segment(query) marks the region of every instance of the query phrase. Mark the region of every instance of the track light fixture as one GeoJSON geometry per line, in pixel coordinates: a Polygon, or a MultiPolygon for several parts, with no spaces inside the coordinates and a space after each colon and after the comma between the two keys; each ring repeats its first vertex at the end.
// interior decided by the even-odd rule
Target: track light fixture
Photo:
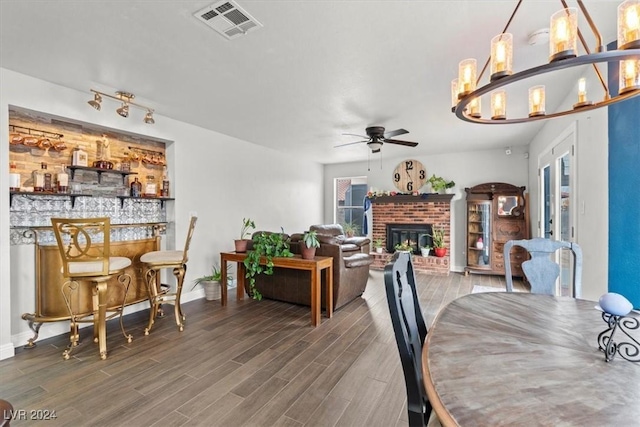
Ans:
{"type": "MultiPolygon", "coordinates": [[[[475,59],[469,58],[460,62],[458,77],[451,82],[452,110],[458,118],[470,122],[482,124],[519,123],[552,118],[602,107],[640,95],[640,0],[625,0],[618,7],[618,48],[606,51],[602,44],[602,37],[581,0],[576,0],[579,8],[592,31],[597,42],[593,54],[587,45],[578,26],[578,9],[568,7],[566,0],[559,0],[564,8],[550,17],[549,63],[513,73],[513,37],[507,30],[523,0],[519,0],[502,33],[492,39],[490,56],[481,72],[476,76],[477,64],[475,59]],[[601,101],[592,101],[587,98],[585,78],[579,79],[577,87],[577,102],[570,108],[563,111],[550,112],[545,109],[545,86],[540,85],[529,88],[529,112],[527,117],[507,117],[507,88],[513,83],[536,76],[582,65],[592,65],[604,93],[601,101]],[[611,92],[596,64],[616,61],[619,65],[619,88],[617,94],[611,92]],[[483,118],[478,107],[483,94],[490,98],[491,116],[483,118]],[[488,83],[479,87],[480,80],[490,63],[491,74],[488,83]],[[587,54],[579,55],[577,51],[578,39],[587,54]]],[[[517,98],[523,98],[526,94],[510,93],[510,102],[517,98]]]]}
{"type": "Polygon", "coordinates": [[[121,102],[121,106],[116,109],[116,113],[126,119],[129,115],[130,105],[147,111],[144,118],[144,123],[151,124],[155,123],[153,116],[154,110],[138,103],[131,101],[136,97],[133,93],[122,91],[117,91],[115,96],[111,95],[91,89],[89,90],[94,93],[94,99],[89,101],[88,104],[100,112],[101,108],[101,104],[103,97],[109,98],[121,102]]]}

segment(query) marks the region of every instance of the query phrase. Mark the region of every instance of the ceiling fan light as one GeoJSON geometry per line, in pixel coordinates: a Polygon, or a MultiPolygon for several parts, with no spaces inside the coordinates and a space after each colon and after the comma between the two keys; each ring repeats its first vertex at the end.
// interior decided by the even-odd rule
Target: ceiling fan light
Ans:
{"type": "Polygon", "coordinates": [[[148,111],[145,116],[144,119],[144,123],[149,124],[154,124],[155,122],[155,120],[153,118],[153,113],[152,111],[148,111]]]}
{"type": "Polygon", "coordinates": [[[513,72],[513,35],[509,33],[503,33],[494,37],[491,41],[491,75],[490,80],[493,81],[512,74],[513,72]]]}
{"type": "Polygon", "coordinates": [[[640,48],[640,0],[626,0],[618,6],[617,17],[618,49],[635,49],[640,48]]]}
{"type": "Polygon", "coordinates": [[[576,57],[577,47],[577,22],[578,20],[576,8],[566,8],[553,14],[550,19],[550,53],[549,62],[553,62],[564,59],[576,57]]]}
{"type": "Polygon", "coordinates": [[[125,118],[127,118],[129,114],[129,107],[127,103],[123,103],[121,107],[119,107],[116,111],[119,115],[125,118]]]}
{"type": "Polygon", "coordinates": [[[368,145],[373,152],[379,151],[384,143],[377,141],[371,141],[373,142],[369,142],[368,145]]]}

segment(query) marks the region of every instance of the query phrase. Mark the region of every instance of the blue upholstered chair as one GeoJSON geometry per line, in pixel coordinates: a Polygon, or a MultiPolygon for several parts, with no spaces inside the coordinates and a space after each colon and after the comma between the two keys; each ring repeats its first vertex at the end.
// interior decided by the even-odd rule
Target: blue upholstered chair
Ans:
{"type": "Polygon", "coordinates": [[[422,369],[422,349],[427,333],[427,328],[420,307],[415,285],[415,276],[410,254],[406,252],[396,252],[390,263],[386,265],[384,274],[387,299],[390,311],[394,332],[404,374],[407,393],[407,407],[410,427],[427,425],[432,409],[424,388],[422,369]]]}
{"type": "Polygon", "coordinates": [[[582,251],[579,245],[576,243],[561,241],[557,241],[541,238],[536,238],[528,240],[512,240],[505,243],[504,248],[505,271],[507,292],[512,292],[513,288],[510,258],[510,251],[513,246],[519,246],[524,248],[531,254],[531,259],[522,263],[522,268],[525,275],[531,286],[531,293],[555,295],[556,282],[560,274],[560,267],[556,262],[552,261],[551,256],[558,250],[564,248],[568,249],[574,254],[573,273],[573,296],[577,298],[581,297],[582,255],[582,251]]]}

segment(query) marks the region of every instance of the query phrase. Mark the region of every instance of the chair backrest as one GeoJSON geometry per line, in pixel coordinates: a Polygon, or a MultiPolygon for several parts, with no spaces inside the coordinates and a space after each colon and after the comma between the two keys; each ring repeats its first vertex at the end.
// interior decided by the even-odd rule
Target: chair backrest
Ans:
{"type": "Polygon", "coordinates": [[[562,241],[557,241],[541,238],[535,238],[528,240],[516,240],[508,241],[504,246],[505,275],[507,286],[507,291],[512,293],[513,287],[510,260],[510,251],[513,246],[519,246],[524,248],[531,254],[531,259],[522,263],[522,268],[525,275],[531,286],[531,293],[555,295],[556,286],[556,282],[560,274],[560,266],[550,258],[557,250],[565,248],[570,250],[574,254],[574,259],[572,275],[573,279],[573,296],[577,298],[581,297],[582,251],[580,247],[577,243],[562,241]]]}
{"type": "Polygon", "coordinates": [[[76,219],[60,218],[51,218],[52,224],[62,261],[63,275],[68,278],[77,277],[90,277],[105,276],[109,274],[110,241],[110,220],[107,216],[99,218],[76,219]]]}
{"type": "Polygon", "coordinates": [[[183,259],[181,263],[186,264],[188,260],[188,252],[195,227],[197,220],[197,216],[191,216],[190,221],[190,223],[184,248],[183,255],[183,259]]]}
{"type": "Polygon", "coordinates": [[[422,372],[422,347],[426,338],[427,330],[420,307],[415,285],[416,281],[410,254],[405,252],[396,252],[391,261],[385,267],[385,284],[387,299],[397,345],[399,351],[405,379],[409,412],[417,412],[423,414],[428,419],[431,409],[424,387],[422,372]]]}

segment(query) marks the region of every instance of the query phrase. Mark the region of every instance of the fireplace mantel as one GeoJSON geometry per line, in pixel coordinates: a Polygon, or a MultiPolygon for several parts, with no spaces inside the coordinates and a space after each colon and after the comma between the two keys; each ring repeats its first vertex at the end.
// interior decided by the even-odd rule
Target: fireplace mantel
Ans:
{"type": "Polygon", "coordinates": [[[426,203],[451,202],[454,194],[425,193],[420,195],[406,195],[384,196],[377,196],[370,199],[372,203],[426,203]]]}

